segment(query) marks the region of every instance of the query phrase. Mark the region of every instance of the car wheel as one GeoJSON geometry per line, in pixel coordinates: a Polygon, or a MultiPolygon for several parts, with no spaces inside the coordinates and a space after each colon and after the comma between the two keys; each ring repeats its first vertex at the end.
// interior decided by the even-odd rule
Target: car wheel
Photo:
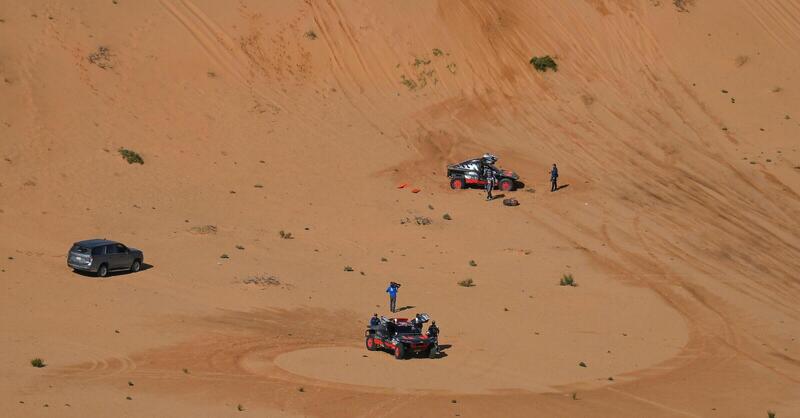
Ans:
{"type": "Polygon", "coordinates": [[[501,179],[498,185],[500,190],[505,191],[512,191],[514,187],[514,182],[510,179],[501,179]]]}
{"type": "Polygon", "coordinates": [[[464,189],[465,187],[465,183],[464,179],[458,178],[453,178],[455,179],[451,179],[450,184],[451,189],[464,189]]]}
{"type": "Polygon", "coordinates": [[[373,337],[367,337],[366,340],[366,346],[367,350],[371,351],[375,351],[376,349],[376,345],[373,337]]]}
{"type": "Polygon", "coordinates": [[[134,273],[140,271],[141,267],[141,263],[140,260],[136,259],[138,260],[134,260],[131,266],[130,271],[134,273]]]}
{"type": "Polygon", "coordinates": [[[405,348],[403,344],[400,344],[396,345],[394,354],[396,359],[403,359],[405,356],[405,348]]]}
{"type": "Polygon", "coordinates": [[[108,274],[108,268],[106,264],[101,264],[98,269],[97,272],[97,276],[100,277],[106,277],[108,274]]]}

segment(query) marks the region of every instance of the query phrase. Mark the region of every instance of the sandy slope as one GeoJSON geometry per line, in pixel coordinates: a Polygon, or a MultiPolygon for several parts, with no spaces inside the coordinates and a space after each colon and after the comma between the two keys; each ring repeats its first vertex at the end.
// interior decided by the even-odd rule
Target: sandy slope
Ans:
{"type": "Polygon", "coordinates": [[[728,416],[800,416],[800,315],[796,302],[800,293],[800,154],[798,150],[800,87],[800,4],[791,0],[695,0],[683,10],[664,0],[511,1],[215,1],[209,0],[0,2],[0,330],[0,416],[397,416],[409,407],[432,416],[728,416]],[[403,361],[363,349],[363,326],[371,312],[387,313],[384,289],[389,280],[401,281],[400,305],[430,313],[442,327],[447,357],[403,361]],[[510,192],[523,204],[515,209],[483,201],[481,192],[449,190],[443,165],[488,151],[499,154],[503,166],[519,171],[530,191],[510,192]],[[151,269],[101,280],[72,273],[63,264],[69,243],[89,237],[110,237],[144,250],[151,269]],[[533,54],[555,54],[560,71],[537,74],[527,62],[533,54]],[[566,188],[547,194],[547,169],[558,161],[566,188]],[[127,165],[115,151],[121,146],[141,152],[145,165],[127,165]],[[112,52],[104,70],[86,58],[101,45],[112,52]],[[266,287],[242,282],[252,275],[275,275],[282,284],[266,287]],[[559,276],[573,273],[580,286],[558,287],[559,276]],[[400,222],[417,216],[431,217],[431,226],[400,222]],[[49,364],[41,370],[28,365],[38,355],[49,364]],[[403,182],[423,190],[417,194],[395,187],[403,182]],[[456,286],[463,278],[474,278],[475,288],[456,286]],[[198,233],[203,225],[215,225],[214,233],[198,233]]]}

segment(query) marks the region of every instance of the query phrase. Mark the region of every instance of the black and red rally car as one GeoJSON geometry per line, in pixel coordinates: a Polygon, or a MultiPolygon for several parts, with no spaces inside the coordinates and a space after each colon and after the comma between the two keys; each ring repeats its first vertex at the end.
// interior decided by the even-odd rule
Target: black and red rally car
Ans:
{"type": "Polygon", "coordinates": [[[365,332],[366,342],[366,348],[371,351],[384,350],[391,351],[398,360],[417,355],[423,355],[434,359],[437,354],[437,338],[422,334],[421,324],[429,320],[428,314],[419,314],[412,320],[405,318],[392,318],[380,317],[378,324],[371,324],[365,332]]]}
{"type": "Polygon", "coordinates": [[[488,166],[494,174],[495,180],[495,187],[503,191],[511,191],[516,189],[519,185],[519,176],[514,172],[498,168],[493,165],[497,161],[497,157],[487,153],[484,157],[467,160],[460,163],[447,165],[447,175],[450,180],[450,185],[452,189],[465,189],[474,186],[485,187],[487,180],[484,176],[484,168],[488,166]]]}

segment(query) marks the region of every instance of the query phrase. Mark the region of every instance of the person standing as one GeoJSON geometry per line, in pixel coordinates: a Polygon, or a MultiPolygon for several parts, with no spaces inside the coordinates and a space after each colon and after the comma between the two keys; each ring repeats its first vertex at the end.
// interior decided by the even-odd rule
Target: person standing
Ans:
{"type": "Polygon", "coordinates": [[[390,300],[389,303],[390,311],[395,314],[396,310],[396,298],[397,294],[400,284],[391,281],[386,291],[389,295],[390,300]]]}
{"type": "Polygon", "coordinates": [[[439,353],[438,337],[439,333],[439,329],[436,324],[436,322],[434,319],[428,329],[427,334],[431,344],[431,350],[429,354],[429,358],[434,358],[438,357],[439,353]]]}
{"type": "Polygon", "coordinates": [[[554,163],[550,171],[551,191],[552,192],[557,191],[558,189],[557,183],[558,175],[558,169],[555,163],[554,163]]]}
{"type": "Polygon", "coordinates": [[[486,187],[487,195],[486,200],[489,201],[493,200],[492,191],[495,186],[495,172],[489,165],[485,165],[483,171],[483,175],[486,181],[486,187]]]}

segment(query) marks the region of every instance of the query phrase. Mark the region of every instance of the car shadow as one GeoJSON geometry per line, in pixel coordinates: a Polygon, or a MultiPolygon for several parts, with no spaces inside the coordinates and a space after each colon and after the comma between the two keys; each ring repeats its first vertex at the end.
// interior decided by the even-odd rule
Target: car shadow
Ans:
{"type": "MultiPolygon", "coordinates": [[[[108,278],[112,277],[132,274],[136,274],[128,270],[119,270],[115,271],[109,272],[105,278],[108,278]]],[[[100,278],[94,273],[78,270],[73,270],[74,273],[84,277],[93,278],[100,278]]],[[[154,266],[150,264],[146,263],[142,263],[141,267],[139,271],[140,272],[148,270],[154,268],[154,266]]]]}

